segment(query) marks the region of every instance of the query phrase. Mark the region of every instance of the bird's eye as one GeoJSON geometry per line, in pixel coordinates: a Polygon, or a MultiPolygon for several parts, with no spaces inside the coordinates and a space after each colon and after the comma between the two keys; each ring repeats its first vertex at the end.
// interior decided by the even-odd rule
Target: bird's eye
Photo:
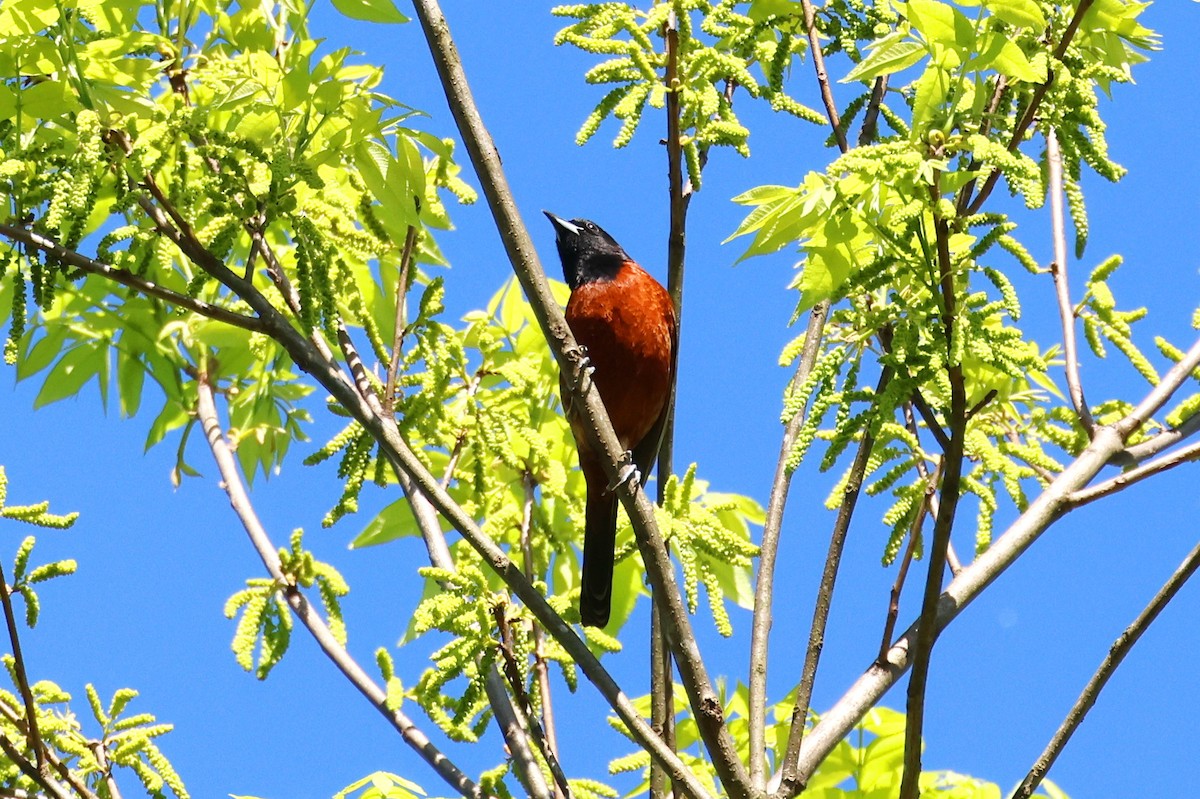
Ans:
{"type": "Polygon", "coordinates": [[[588,231],[593,232],[597,232],[598,228],[595,224],[591,222],[587,222],[585,226],[588,231]]]}

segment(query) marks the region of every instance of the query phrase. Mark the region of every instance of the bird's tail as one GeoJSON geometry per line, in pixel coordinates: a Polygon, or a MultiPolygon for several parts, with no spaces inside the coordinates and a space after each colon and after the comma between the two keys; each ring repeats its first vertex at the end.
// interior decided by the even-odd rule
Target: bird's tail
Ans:
{"type": "Polygon", "coordinates": [[[597,496],[589,494],[586,507],[580,604],[581,623],[586,626],[603,627],[607,625],[610,615],[616,536],[617,497],[609,491],[597,496]]]}

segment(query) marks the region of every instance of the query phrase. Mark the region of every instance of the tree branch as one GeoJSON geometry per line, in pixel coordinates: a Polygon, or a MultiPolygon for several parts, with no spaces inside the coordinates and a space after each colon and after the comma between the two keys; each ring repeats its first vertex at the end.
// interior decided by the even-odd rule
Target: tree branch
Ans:
{"type": "MultiPolygon", "coordinates": [[[[517,778],[534,799],[550,799],[550,789],[532,753],[526,728],[497,668],[492,664],[485,676],[485,690],[494,711],[495,719],[512,757],[517,778]]],[[[447,571],[454,571],[455,564],[435,512],[425,496],[408,488],[412,483],[405,474],[396,469],[398,480],[403,488],[426,545],[432,565],[447,571]]],[[[359,397],[366,403],[371,412],[394,426],[394,413],[378,397],[372,380],[343,321],[338,321],[337,332],[339,347],[353,377],[359,397]]]]}
{"type": "MultiPolygon", "coordinates": [[[[52,749],[46,748],[44,754],[47,763],[80,799],[99,799],[80,778],[73,774],[52,749]]],[[[6,702],[0,700],[0,714],[20,732],[27,732],[27,726],[19,713],[6,702]]],[[[56,798],[60,795],[55,791],[67,791],[63,787],[54,781],[45,770],[40,776],[45,778],[45,782],[29,772],[14,759],[23,772],[29,775],[56,798]]],[[[18,752],[18,756],[32,769],[36,770],[34,766],[18,752]]],[[[6,741],[7,737],[0,735],[6,741]]]]}
{"type": "Polygon", "coordinates": [[[383,407],[386,414],[392,417],[396,399],[397,382],[402,353],[403,342],[407,323],[406,296],[410,279],[410,271],[418,232],[416,226],[410,225],[407,230],[398,273],[395,295],[394,328],[393,345],[387,371],[387,380],[384,392],[383,407]]]}
{"type": "Polygon", "coordinates": [[[219,422],[212,385],[203,371],[197,381],[197,412],[230,502],[264,565],[295,614],[325,654],[352,684],[388,721],[415,752],[454,789],[466,797],[481,798],[487,796],[484,791],[452,763],[402,711],[388,708],[386,691],[378,686],[337,640],[327,625],[300,590],[284,574],[276,549],[256,513],[244,486],[236,461],[219,422]]]}
{"type": "Polygon", "coordinates": [[[81,271],[97,275],[195,313],[252,332],[263,332],[263,325],[257,318],[243,315],[173,291],[125,270],[108,265],[87,257],[29,229],[0,223],[0,235],[35,248],[81,271]]]}
{"type": "MultiPolygon", "coordinates": [[[[791,721],[779,788],[774,795],[778,799],[794,796],[805,784],[798,778],[798,760],[804,736],[818,666],[821,653],[837,575],[846,538],[875,440],[868,427],[863,433],[844,489],[843,497],[831,536],[826,559],[818,591],[806,654],[791,721]]],[[[892,368],[885,366],[876,385],[875,396],[882,395],[892,377],[892,368]]]]}
{"type": "Polygon", "coordinates": [[[815,8],[810,0],[802,0],[803,15],[808,39],[810,52],[826,113],[840,151],[845,154],[849,148],[845,133],[841,128],[840,118],[829,82],[819,38],[815,23],[815,8]]]}
{"type": "MultiPolygon", "coordinates": [[[[784,513],[793,473],[787,469],[787,462],[797,436],[806,419],[806,408],[792,417],[785,427],[764,521],[751,630],[749,690],[749,767],[752,783],[756,789],[764,789],[766,761],[765,748],[767,657],[769,635],[772,623],[773,588],[776,562],[784,513]]],[[[822,336],[830,305],[828,301],[821,301],[812,309],[806,329],[804,344],[795,373],[790,384],[791,390],[796,391],[807,381],[820,352],[822,336]]]]}
{"type": "MultiPolygon", "coordinates": [[[[1046,81],[1035,88],[1025,112],[1015,126],[1008,144],[1009,151],[1015,151],[1024,140],[1026,133],[1036,118],[1040,106],[1054,78],[1052,70],[1048,72],[1046,81]]],[[[1053,54],[1053,60],[1061,61],[1081,22],[1094,0],[1079,0],[1074,13],[1053,54]]],[[[976,214],[992,192],[1000,177],[1000,170],[993,167],[977,196],[967,205],[959,205],[967,209],[967,214],[976,214]]],[[[964,189],[962,198],[967,197],[974,184],[973,180],[964,189]]],[[[997,97],[1003,92],[998,86],[997,97]]]]}
{"type": "Polygon", "coordinates": [[[888,84],[888,76],[882,75],[875,79],[870,97],[860,130],[857,142],[858,146],[868,146],[878,135],[878,119],[882,103],[888,84]]]}
{"type": "Polygon", "coordinates": [[[1098,484],[1075,492],[1067,499],[1072,510],[1104,497],[1109,496],[1150,477],[1174,468],[1182,464],[1200,460],[1200,443],[1195,443],[1177,451],[1131,469],[1098,484]]]}
{"type": "MultiPolygon", "coordinates": [[[[28,777],[40,786],[53,799],[75,799],[70,792],[56,781],[41,773],[38,768],[26,758],[22,754],[6,735],[0,732],[0,750],[28,777]]],[[[95,799],[95,795],[89,792],[79,795],[89,799],[95,799]]]]}
{"type": "MultiPolygon", "coordinates": [[[[961,362],[955,359],[957,316],[956,282],[949,247],[949,225],[944,219],[935,219],[934,223],[943,308],[943,325],[949,366],[950,404],[948,423],[950,427],[950,442],[942,460],[942,485],[928,559],[928,569],[907,695],[904,767],[899,799],[917,799],[920,793],[921,751],[926,689],[933,648],[940,630],[936,623],[947,558],[960,492],[968,412],[966,392],[961,362]]],[[[936,180],[931,189],[933,203],[938,201],[938,186],[936,180]]]]}
{"type": "Polygon", "coordinates": [[[1200,363],[1200,340],[1196,340],[1181,360],[1172,367],[1138,405],[1125,417],[1117,423],[1116,427],[1122,438],[1126,438],[1143,425],[1168,402],[1176,390],[1187,381],[1200,363]]]}
{"type": "MultiPolygon", "coordinates": [[[[415,5],[450,106],[515,271],[553,353],[571,385],[577,388],[582,422],[598,451],[605,453],[606,475],[616,483],[624,452],[613,431],[597,389],[591,381],[580,380],[583,355],[552,296],[531,241],[514,202],[495,147],[475,105],[447,23],[436,0],[417,0],[415,5]]],[[[721,703],[703,664],[689,618],[674,579],[674,570],[656,525],[651,504],[636,481],[626,481],[616,490],[631,519],[656,602],[665,609],[668,637],[703,738],[724,788],[737,799],[747,796],[749,783],[730,732],[725,728],[721,703]]],[[[514,567],[499,550],[492,565],[502,576],[514,567]]],[[[655,737],[652,753],[661,758],[666,755],[666,747],[655,737]]],[[[546,628],[560,640],[567,632],[549,623],[546,628]]],[[[671,752],[672,768],[687,770],[671,752]]],[[[542,598],[529,588],[527,604],[542,598]]],[[[511,587],[524,576],[504,577],[511,587]]],[[[704,792],[689,772],[691,788],[704,792]]],[[[619,707],[618,712],[629,726],[631,719],[619,707]]],[[[649,730],[643,719],[637,718],[638,726],[649,730]]],[[[541,618],[541,609],[530,607],[541,618]]],[[[424,469],[417,462],[410,469],[424,469]]],[[[438,492],[438,486],[431,485],[428,490],[438,492]]],[[[460,527],[458,520],[450,516],[456,527],[460,527]]]]}
{"type": "MultiPolygon", "coordinates": [[[[669,15],[663,31],[666,60],[664,79],[666,94],[665,106],[667,129],[665,142],[668,166],[669,224],[667,255],[667,289],[673,304],[676,320],[675,356],[677,363],[682,331],[682,306],[686,257],[686,219],[692,193],[685,190],[683,171],[683,152],[681,135],[678,68],[679,32],[677,19],[673,10],[669,15]]],[[[668,746],[675,748],[674,723],[674,674],[662,609],[656,601],[651,607],[650,642],[651,654],[650,670],[651,726],[668,746]]],[[[657,461],[657,503],[663,504],[667,479],[673,474],[675,411],[677,384],[675,379],[668,398],[667,418],[657,461]]],[[[653,760],[650,767],[650,799],[665,799],[669,791],[665,771],[653,760]]]]}
{"type": "Polygon", "coordinates": [[[27,746],[33,754],[38,771],[44,773],[46,768],[46,748],[39,731],[37,715],[38,707],[33,695],[20,644],[18,628],[11,597],[11,590],[4,575],[2,567],[0,567],[0,601],[3,605],[3,611],[13,654],[13,669],[18,689],[25,709],[27,746]]]}
{"type": "Polygon", "coordinates": [[[1071,302],[1068,278],[1068,257],[1066,244],[1062,153],[1056,131],[1051,127],[1046,133],[1051,222],[1053,242],[1054,260],[1051,268],[1062,329],[1066,379],[1070,398],[1080,422],[1090,438],[1094,435],[1096,425],[1086,401],[1080,377],[1080,364],[1075,329],[1075,311],[1071,302]]]}
{"type": "Polygon", "coordinates": [[[1182,563],[1128,628],[1117,638],[1047,746],[1013,795],[1012,799],[1028,799],[1040,784],[1059,755],[1096,701],[1100,693],[1125,657],[1154,620],[1200,566],[1200,544],[1196,544],[1182,563]]]}
{"type": "MultiPolygon", "coordinates": [[[[1124,446],[1124,439],[1167,401],[1200,364],[1200,340],[1196,340],[1180,362],[1163,376],[1160,382],[1126,418],[1115,424],[1098,427],[1095,438],[1043,491],[990,547],[957,575],[946,587],[939,600],[934,624],[939,631],[952,622],[960,612],[1022,555],[1054,522],[1074,508],[1073,499],[1124,446]]],[[[883,660],[872,663],[835,705],[821,716],[820,722],[806,736],[800,755],[797,778],[802,783],[807,780],[832,749],[899,679],[911,664],[910,655],[918,625],[914,622],[889,650],[883,660]]]]}

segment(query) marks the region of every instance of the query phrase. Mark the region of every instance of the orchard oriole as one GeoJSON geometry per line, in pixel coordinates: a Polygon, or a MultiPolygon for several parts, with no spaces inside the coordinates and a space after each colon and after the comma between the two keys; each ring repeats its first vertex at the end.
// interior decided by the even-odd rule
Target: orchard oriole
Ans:
{"type": "MultiPolygon", "coordinates": [[[[632,454],[633,461],[644,482],[658,454],[669,411],[674,378],[678,333],[675,310],[668,292],[648,273],[640,267],[610,235],[590,220],[576,219],[568,221],[544,211],[555,228],[557,248],[571,293],[564,316],[577,342],[585,348],[593,379],[622,447],[632,454]]],[[[578,410],[573,408],[565,376],[560,376],[560,392],[576,444],[587,489],[580,612],[583,625],[602,627],[609,622],[616,535],[617,498],[605,474],[603,456],[590,446],[578,410]]]]}

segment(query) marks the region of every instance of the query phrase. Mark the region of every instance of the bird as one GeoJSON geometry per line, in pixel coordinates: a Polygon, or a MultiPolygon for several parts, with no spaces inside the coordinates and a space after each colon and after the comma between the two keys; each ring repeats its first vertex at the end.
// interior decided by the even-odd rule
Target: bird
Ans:
{"type": "MultiPolygon", "coordinates": [[[[564,316],[577,343],[585,349],[591,379],[598,390],[617,437],[644,482],[658,455],[670,410],[677,362],[678,328],[675,308],[669,293],[622,248],[611,235],[587,219],[566,220],[544,210],[555,230],[557,249],[570,293],[564,316]]],[[[588,440],[579,409],[572,405],[567,375],[560,373],[560,394],[575,442],[586,486],[582,579],[579,608],[582,625],[605,628],[610,617],[616,536],[617,497],[605,474],[604,453],[595,451],[588,440]]]]}

